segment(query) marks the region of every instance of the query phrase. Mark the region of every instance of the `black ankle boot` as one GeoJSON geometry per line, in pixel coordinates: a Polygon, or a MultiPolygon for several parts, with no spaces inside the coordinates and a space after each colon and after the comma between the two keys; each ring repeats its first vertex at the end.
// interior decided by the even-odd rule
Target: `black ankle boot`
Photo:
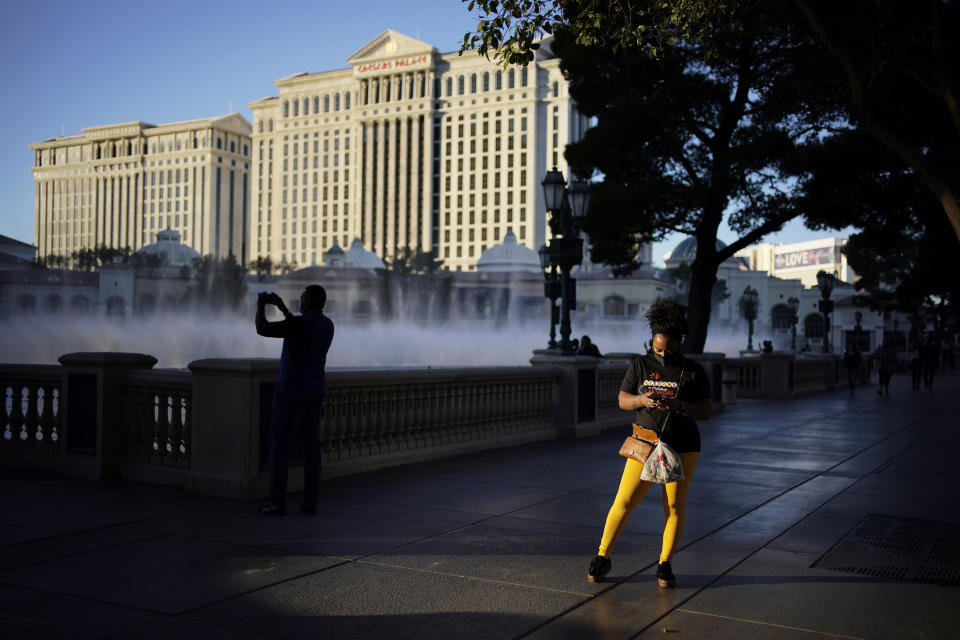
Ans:
{"type": "Polygon", "coordinates": [[[676,580],[669,562],[660,562],[656,574],[659,588],[674,588],[676,585],[676,580]]]}

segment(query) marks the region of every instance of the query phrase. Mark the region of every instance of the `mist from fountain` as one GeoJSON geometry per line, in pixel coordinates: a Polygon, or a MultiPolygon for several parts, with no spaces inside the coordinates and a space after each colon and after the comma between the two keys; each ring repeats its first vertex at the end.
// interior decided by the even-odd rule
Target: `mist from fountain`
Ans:
{"type": "MultiPolygon", "coordinates": [[[[261,357],[279,358],[282,341],[256,335],[252,312],[249,318],[228,314],[160,314],[147,318],[108,318],[88,316],[55,315],[11,316],[1,325],[0,362],[54,364],[63,353],[86,351],[115,351],[147,353],[159,359],[158,367],[183,368],[193,360],[212,357],[239,358],[261,357]]],[[[445,323],[426,323],[409,320],[353,322],[348,318],[333,317],[337,332],[328,356],[328,368],[527,365],[534,349],[546,348],[547,322],[508,322],[497,326],[491,321],[461,319],[445,323]]],[[[588,334],[603,352],[643,352],[651,335],[642,318],[632,322],[592,326],[574,322],[572,337],[588,334]]],[[[745,343],[743,332],[711,331],[705,351],[724,353],[734,358],[745,343]]]]}

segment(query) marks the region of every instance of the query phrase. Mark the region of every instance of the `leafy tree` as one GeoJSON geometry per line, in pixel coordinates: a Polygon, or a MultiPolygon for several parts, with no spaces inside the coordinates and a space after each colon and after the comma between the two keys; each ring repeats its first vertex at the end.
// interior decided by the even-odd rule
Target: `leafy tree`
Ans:
{"type": "Polygon", "coordinates": [[[93,271],[99,268],[100,264],[94,249],[86,248],[82,248],[71,253],[71,257],[78,269],[88,271],[93,271]]]}
{"type": "Polygon", "coordinates": [[[783,81],[794,66],[805,63],[804,53],[810,40],[779,26],[775,15],[750,4],[725,31],[714,31],[714,56],[709,59],[705,48],[690,43],[668,48],[656,60],[634,47],[613,51],[607,46],[580,46],[568,31],[558,31],[553,44],[580,111],[597,120],[580,141],[567,147],[566,158],[577,176],[603,175],[603,181],[595,185],[590,211],[584,226],[592,241],[591,259],[614,266],[617,274],[635,269],[639,244],[679,232],[697,237],[697,254],[690,271],[688,350],[701,353],[705,342],[718,266],[738,250],[752,244],[801,213],[795,202],[796,189],[805,177],[803,150],[821,124],[803,119],[797,112],[803,87],[783,81]],[[724,219],[741,236],[720,251],[716,247],[717,231],[724,219]]]}
{"type": "Polygon", "coordinates": [[[124,264],[132,264],[138,255],[130,247],[116,248],[101,244],[91,248],[83,248],[71,253],[71,260],[80,270],[95,271],[107,264],[117,263],[124,264]]]}
{"type": "Polygon", "coordinates": [[[259,256],[252,264],[253,271],[257,274],[259,282],[262,282],[267,279],[273,272],[275,267],[270,256],[259,256]]]}
{"type": "Polygon", "coordinates": [[[70,267],[71,261],[70,257],[59,254],[49,254],[37,260],[40,265],[49,269],[58,270],[68,269],[70,267]]]}
{"type": "Polygon", "coordinates": [[[385,320],[399,318],[420,322],[428,320],[445,320],[449,313],[452,288],[452,275],[443,269],[443,260],[436,257],[435,251],[424,251],[418,246],[415,250],[407,246],[396,252],[393,258],[388,258],[385,262],[385,268],[376,270],[381,279],[379,307],[385,320]]]}
{"type": "MultiPolygon", "coordinates": [[[[837,121],[848,120],[892,150],[934,197],[951,224],[955,235],[960,239],[960,182],[951,170],[957,165],[960,105],[960,4],[954,0],[845,0],[794,0],[786,4],[768,0],[766,4],[786,9],[778,19],[783,26],[801,28],[819,42],[818,51],[810,51],[807,64],[794,67],[793,82],[806,85],[809,91],[802,102],[820,116],[832,115],[837,121]]],[[[706,58],[724,56],[721,34],[738,21],[738,14],[758,0],[641,0],[625,3],[614,0],[469,0],[469,9],[479,8],[482,16],[476,31],[465,35],[461,52],[475,46],[481,55],[493,55],[505,64],[526,64],[533,59],[541,35],[568,30],[579,44],[602,44],[616,51],[637,47],[655,59],[679,43],[696,43],[704,48],[706,58]]]]}
{"type": "Polygon", "coordinates": [[[296,260],[288,261],[284,258],[277,266],[276,264],[276,270],[281,274],[287,274],[293,271],[297,270],[298,266],[296,260]]]}
{"type": "Polygon", "coordinates": [[[507,66],[511,64],[525,65],[533,60],[541,36],[565,28],[573,34],[576,44],[586,46],[606,46],[614,50],[643,48],[654,58],[666,47],[682,42],[711,42],[713,23],[729,18],[736,3],[728,0],[637,0],[627,3],[616,0],[462,0],[468,4],[468,11],[480,10],[481,17],[476,31],[464,35],[460,53],[473,48],[488,59],[492,51],[495,59],[507,66]]]}
{"type": "Polygon", "coordinates": [[[860,277],[855,286],[861,292],[856,301],[875,310],[904,312],[916,318],[930,317],[939,332],[946,324],[956,324],[960,310],[960,280],[956,276],[956,242],[946,219],[921,182],[894,154],[865,132],[852,131],[821,143],[814,152],[822,157],[816,162],[818,169],[806,184],[802,201],[808,213],[807,225],[819,229],[852,225],[860,230],[849,238],[845,250],[849,264],[860,277]]]}
{"type": "Polygon", "coordinates": [[[243,301],[246,291],[245,277],[247,272],[246,268],[239,264],[231,251],[225,259],[218,259],[210,254],[193,259],[192,276],[194,281],[189,290],[190,298],[193,303],[202,305],[214,311],[228,310],[233,311],[239,309],[243,301]]]}
{"type": "MultiPolygon", "coordinates": [[[[685,305],[689,305],[689,288],[692,275],[692,269],[688,263],[682,262],[679,266],[671,268],[667,270],[673,277],[677,281],[683,284],[681,288],[684,292],[676,297],[677,301],[685,305]]],[[[711,294],[711,315],[718,311],[719,307],[722,302],[730,297],[730,293],[725,279],[718,279],[715,282],[711,294]]]]}
{"type": "Polygon", "coordinates": [[[431,274],[443,268],[443,260],[438,258],[435,250],[425,251],[419,246],[414,250],[406,246],[397,251],[392,259],[388,258],[385,262],[386,270],[400,275],[419,274],[431,274]]]}

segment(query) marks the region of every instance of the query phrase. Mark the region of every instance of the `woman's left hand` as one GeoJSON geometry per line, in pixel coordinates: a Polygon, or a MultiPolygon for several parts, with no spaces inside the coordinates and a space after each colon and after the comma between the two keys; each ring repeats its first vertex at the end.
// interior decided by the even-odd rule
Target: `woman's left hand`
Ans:
{"type": "Polygon", "coordinates": [[[660,401],[659,406],[662,410],[675,411],[679,411],[682,406],[682,402],[675,398],[668,398],[660,401]]]}

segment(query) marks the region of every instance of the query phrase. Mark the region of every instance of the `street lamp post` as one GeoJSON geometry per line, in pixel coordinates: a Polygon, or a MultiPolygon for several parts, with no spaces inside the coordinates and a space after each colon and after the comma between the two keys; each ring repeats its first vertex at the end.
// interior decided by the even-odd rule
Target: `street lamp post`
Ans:
{"type": "MultiPolygon", "coordinates": [[[[582,259],[583,242],[579,235],[580,220],[586,215],[590,199],[590,187],[588,183],[578,180],[573,182],[568,190],[563,175],[555,168],[546,174],[542,182],[546,210],[552,214],[550,222],[552,236],[546,254],[549,258],[553,275],[559,268],[561,305],[560,334],[561,338],[559,345],[561,355],[575,355],[571,339],[570,310],[577,303],[570,272],[573,266],[579,265],[582,259]]],[[[554,346],[552,330],[551,325],[551,342],[554,346]]],[[[546,267],[541,256],[541,266],[546,267]]]]}
{"type": "Polygon", "coordinates": [[[552,350],[557,348],[558,344],[556,341],[556,326],[559,321],[559,310],[556,303],[561,294],[561,285],[560,278],[557,272],[557,267],[551,264],[550,250],[544,243],[539,250],[540,265],[544,272],[544,296],[550,300],[550,326],[548,348],[552,350]]]}
{"type": "Polygon", "coordinates": [[[830,336],[830,321],[829,317],[833,310],[834,304],[830,297],[836,281],[835,276],[821,269],[816,276],[822,299],[819,302],[819,311],[824,315],[824,328],[823,349],[825,353],[831,353],[830,336]]]}
{"type": "Polygon", "coordinates": [[[798,322],[798,313],[800,302],[798,298],[794,297],[790,297],[787,302],[792,313],[791,326],[792,324],[791,347],[792,351],[796,351],[796,329],[798,322]]]}
{"type": "Polygon", "coordinates": [[[757,316],[757,311],[759,295],[758,291],[747,285],[741,298],[741,302],[743,310],[744,317],[748,322],[749,326],[748,343],[748,351],[753,351],[752,339],[753,333],[753,323],[757,316]]]}
{"type": "Polygon", "coordinates": [[[856,322],[854,330],[855,340],[855,344],[858,351],[860,351],[862,346],[862,341],[861,337],[862,333],[862,328],[861,324],[863,316],[862,312],[858,310],[854,313],[856,322]]]}

